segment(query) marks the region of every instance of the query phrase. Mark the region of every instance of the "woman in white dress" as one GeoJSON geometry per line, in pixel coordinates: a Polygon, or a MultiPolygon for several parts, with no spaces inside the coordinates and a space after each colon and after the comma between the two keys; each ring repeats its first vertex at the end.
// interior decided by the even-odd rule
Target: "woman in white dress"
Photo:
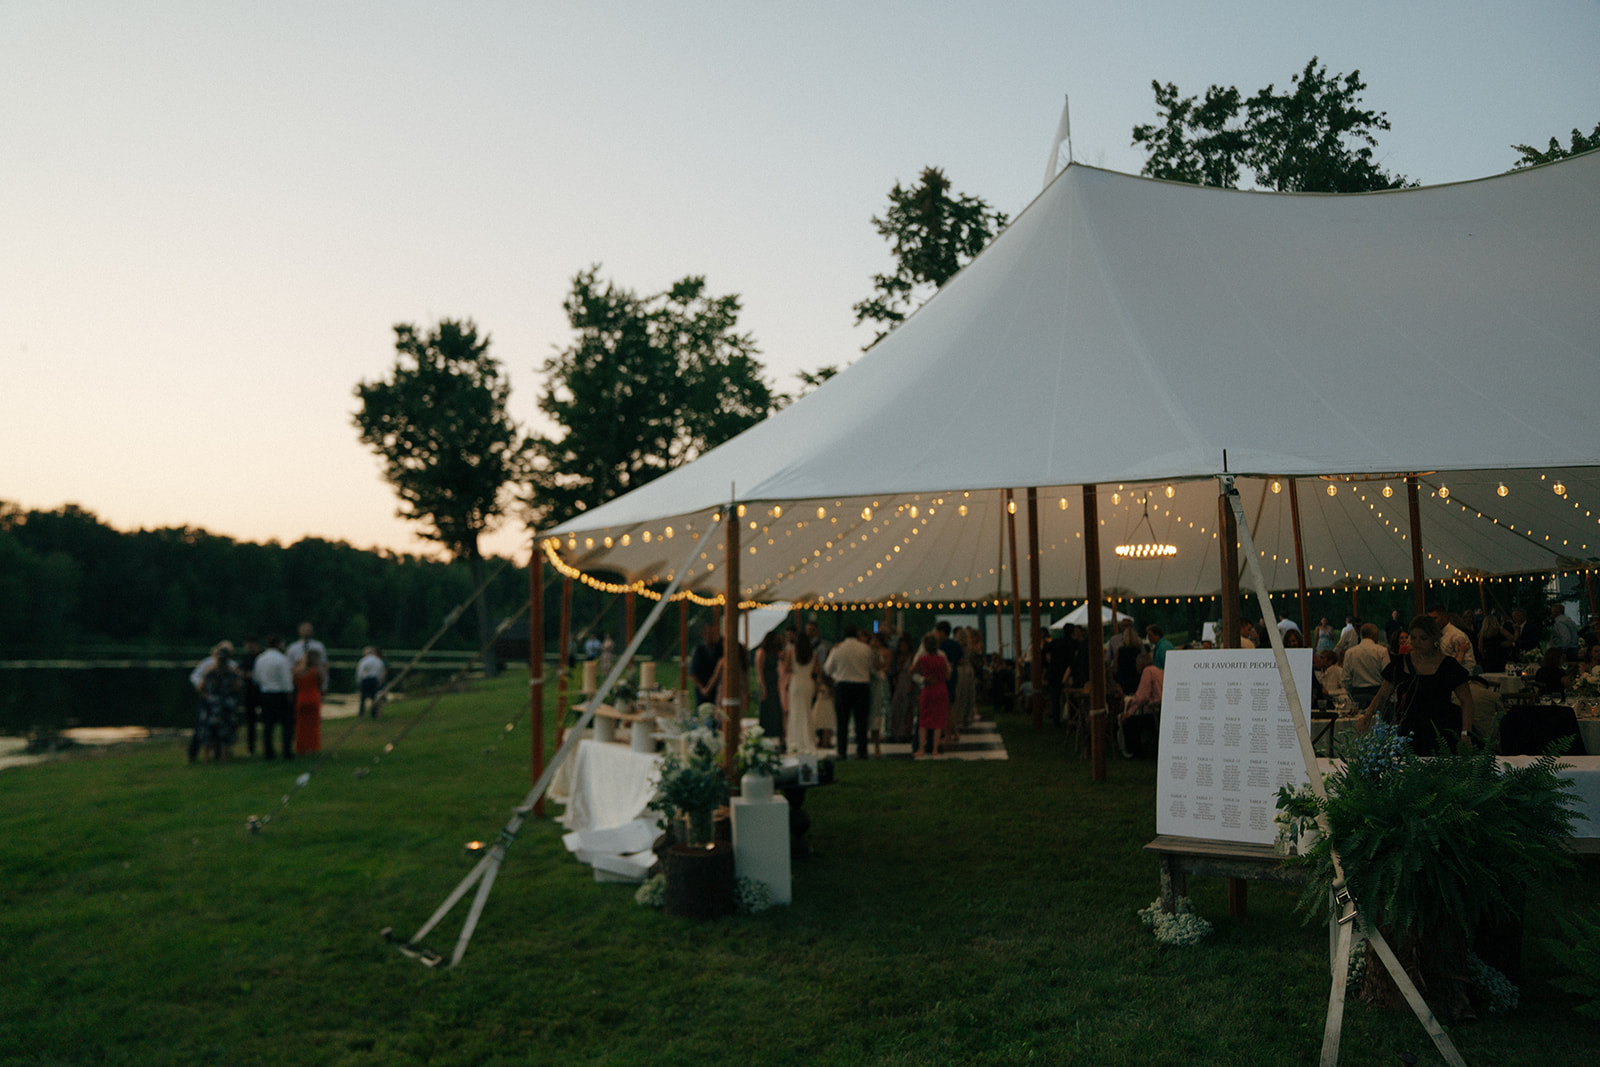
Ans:
{"type": "Polygon", "coordinates": [[[796,632],[795,644],[785,652],[790,661],[789,696],[785,727],[786,751],[791,754],[815,752],[815,740],[811,712],[816,689],[816,677],[819,665],[808,637],[803,629],[796,632]]]}

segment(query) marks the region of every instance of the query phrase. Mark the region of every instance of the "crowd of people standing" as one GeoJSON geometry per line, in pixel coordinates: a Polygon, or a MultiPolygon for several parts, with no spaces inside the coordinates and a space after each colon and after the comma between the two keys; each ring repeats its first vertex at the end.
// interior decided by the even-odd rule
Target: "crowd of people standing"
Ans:
{"type": "MultiPolygon", "coordinates": [[[[236,655],[232,641],[220,641],[192,671],[189,679],[199,698],[196,722],[188,750],[189,762],[196,762],[203,753],[215,762],[231,758],[242,726],[248,755],[255,756],[259,739],[262,758],[270,760],[320,752],[322,709],[331,671],[326,646],[315,637],[311,622],[300,624],[297,639],[286,647],[281,635],[245,641],[242,654],[236,655]]],[[[367,647],[357,665],[356,675],[360,692],[358,715],[377,718],[381,707],[380,692],[387,670],[378,648],[367,647]]]]}

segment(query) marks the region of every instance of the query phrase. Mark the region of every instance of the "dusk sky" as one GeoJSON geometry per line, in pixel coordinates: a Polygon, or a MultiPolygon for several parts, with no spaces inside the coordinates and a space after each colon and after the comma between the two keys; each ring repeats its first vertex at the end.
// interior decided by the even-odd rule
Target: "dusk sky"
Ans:
{"type": "MultiPolygon", "coordinates": [[[[714,293],[737,293],[775,388],[793,392],[797,370],[853,361],[873,334],[850,311],[891,259],[870,224],[893,184],[938,164],[957,187],[1014,216],[1038,193],[1065,94],[1070,94],[1074,159],[1134,174],[1144,161],[1129,131],[1154,119],[1153,78],[1198,95],[1210,84],[1283,88],[1314,54],[1334,73],[1362,72],[1366,106],[1386,111],[1393,128],[1379,138],[1381,165],[1427,185],[1473,179],[1510,169],[1516,142],[1540,144],[1600,121],[1600,3],[1128,3],[814,3],[801,6],[722,3],[85,3],[7,0],[0,10],[0,500],[46,509],[74,501],[121,528],[191,525],[249,541],[317,536],[406,551],[423,549],[351,423],[356,382],[385,375],[394,362],[392,324],[473,318],[512,377],[514,416],[537,429],[542,361],[571,338],[561,306],[574,272],[598,262],[602,276],[643,294],[699,273],[714,293]]],[[[526,558],[525,537],[514,520],[485,547],[526,558]]],[[[991,428],[929,427],[950,445],[991,428]]]]}

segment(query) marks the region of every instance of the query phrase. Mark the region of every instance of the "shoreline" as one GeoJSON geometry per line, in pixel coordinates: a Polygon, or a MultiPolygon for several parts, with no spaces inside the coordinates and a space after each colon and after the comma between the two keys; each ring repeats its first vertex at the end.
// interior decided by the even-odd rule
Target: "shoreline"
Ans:
{"type": "MultiPolygon", "coordinates": [[[[0,736],[0,771],[32,766],[89,754],[93,752],[105,752],[122,745],[137,744],[160,739],[187,739],[192,733],[192,729],[133,726],[115,727],[69,727],[54,735],[74,742],[73,747],[64,750],[31,754],[24,752],[30,741],[28,737],[0,736]]],[[[360,702],[355,694],[331,694],[324,698],[322,717],[323,721],[355,718],[360,702]]],[[[385,702],[392,702],[400,698],[392,696],[385,702]]]]}

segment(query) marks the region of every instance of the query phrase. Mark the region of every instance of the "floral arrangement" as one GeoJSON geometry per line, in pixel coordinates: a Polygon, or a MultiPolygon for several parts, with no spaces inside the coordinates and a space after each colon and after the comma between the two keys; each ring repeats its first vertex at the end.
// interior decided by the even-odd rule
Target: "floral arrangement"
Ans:
{"type": "Polygon", "coordinates": [[[637,904],[649,907],[660,908],[664,906],[665,891],[665,876],[661,874],[656,874],[641,884],[635,893],[634,899],[637,904]]]}
{"type": "Polygon", "coordinates": [[[1152,929],[1159,943],[1176,947],[1184,947],[1198,943],[1213,929],[1212,924],[1194,912],[1192,902],[1185,896],[1176,899],[1173,912],[1169,913],[1162,911],[1159,899],[1137,913],[1143,924],[1152,929]]]}
{"type": "Polygon", "coordinates": [[[612,686],[608,695],[613,706],[630,705],[634,704],[637,700],[639,690],[636,676],[630,671],[624,673],[612,686]]]}
{"type": "Polygon", "coordinates": [[[710,844],[713,817],[716,810],[729,800],[728,784],[717,761],[717,752],[704,734],[710,731],[696,730],[689,735],[693,744],[686,759],[670,751],[662,762],[656,798],[648,806],[661,814],[660,825],[665,829],[673,818],[682,815],[688,817],[690,845],[710,844]]]}
{"type": "Polygon", "coordinates": [[[770,888],[765,883],[747,876],[738,876],[736,884],[736,910],[738,914],[757,914],[771,908],[773,904],[770,888]]]}
{"type": "Polygon", "coordinates": [[[1278,809],[1273,819],[1278,828],[1277,851],[1284,854],[1297,854],[1304,835],[1319,832],[1316,821],[1317,811],[1317,797],[1308,784],[1292,789],[1286,784],[1279,789],[1276,805],[1278,809]]]}
{"type": "Polygon", "coordinates": [[[781,758],[775,747],[764,735],[760,727],[756,725],[743,735],[737,754],[738,763],[741,774],[752,774],[774,776],[781,765],[781,758]]]}
{"type": "Polygon", "coordinates": [[[1600,697],[1600,664],[1588,671],[1581,671],[1576,674],[1568,690],[1572,695],[1591,698],[1600,697]]]}
{"type": "MultiPolygon", "coordinates": [[[[763,882],[746,876],[739,876],[736,881],[735,898],[737,914],[758,914],[771,908],[773,904],[770,888],[763,882]]],[[[641,906],[663,908],[665,900],[665,875],[657,874],[640,885],[634,896],[635,902],[641,906]]]]}

